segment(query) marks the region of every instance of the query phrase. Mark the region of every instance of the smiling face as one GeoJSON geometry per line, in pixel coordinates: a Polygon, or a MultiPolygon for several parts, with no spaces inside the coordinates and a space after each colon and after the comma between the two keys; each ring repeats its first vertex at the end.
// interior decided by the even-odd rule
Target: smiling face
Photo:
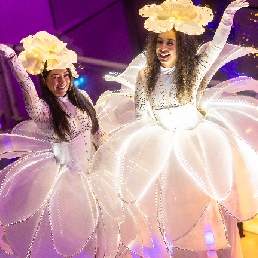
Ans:
{"type": "Polygon", "coordinates": [[[68,91],[71,81],[69,73],[67,70],[68,69],[55,69],[50,71],[45,80],[45,83],[48,88],[52,93],[55,97],[65,96],[67,91],[68,91]]]}
{"type": "Polygon", "coordinates": [[[176,62],[176,36],[175,31],[171,30],[172,31],[164,32],[163,32],[159,34],[158,35],[156,46],[156,53],[158,58],[160,62],[163,67],[170,68],[174,66],[176,62]]]}

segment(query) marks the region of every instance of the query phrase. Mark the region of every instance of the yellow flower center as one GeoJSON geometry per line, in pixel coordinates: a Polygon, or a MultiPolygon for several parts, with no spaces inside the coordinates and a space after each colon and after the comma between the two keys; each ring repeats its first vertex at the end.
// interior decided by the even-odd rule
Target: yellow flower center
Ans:
{"type": "Polygon", "coordinates": [[[172,4],[172,3],[169,5],[164,5],[163,8],[167,15],[175,17],[175,19],[180,20],[187,23],[194,19],[197,15],[197,14],[194,10],[193,6],[188,6],[190,5],[185,6],[180,4],[172,4]]]}
{"type": "Polygon", "coordinates": [[[170,16],[171,15],[167,15],[163,13],[164,14],[157,15],[157,18],[160,20],[167,20],[170,16]]]}

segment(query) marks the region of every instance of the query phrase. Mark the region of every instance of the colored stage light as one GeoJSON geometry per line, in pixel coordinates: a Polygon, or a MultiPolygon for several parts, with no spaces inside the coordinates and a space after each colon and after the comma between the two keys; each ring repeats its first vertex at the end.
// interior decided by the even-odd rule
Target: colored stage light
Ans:
{"type": "Polygon", "coordinates": [[[74,85],[75,87],[79,87],[79,88],[84,86],[87,82],[88,80],[86,75],[82,75],[84,76],[81,76],[78,78],[74,80],[74,85]]]}

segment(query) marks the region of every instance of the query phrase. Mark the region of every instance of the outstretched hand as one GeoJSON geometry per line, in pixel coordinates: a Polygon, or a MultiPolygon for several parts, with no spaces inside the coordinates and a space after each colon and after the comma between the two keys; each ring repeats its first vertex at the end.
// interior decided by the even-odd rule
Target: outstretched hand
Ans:
{"type": "Polygon", "coordinates": [[[16,53],[15,52],[12,48],[11,48],[6,45],[2,44],[0,44],[0,55],[4,56],[4,57],[8,58],[16,53]]]}
{"type": "Polygon", "coordinates": [[[231,26],[233,23],[234,14],[240,9],[244,7],[248,7],[249,5],[249,3],[244,0],[235,0],[229,4],[225,10],[222,18],[222,22],[226,25],[227,25],[231,26]]]}
{"type": "Polygon", "coordinates": [[[244,7],[248,7],[249,5],[248,1],[247,3],[246,0],[237,0],[232,2],[227,6],[227,7],[225,11],[226,13],[231,14],[235,14],[235,12],[244,7]]]}

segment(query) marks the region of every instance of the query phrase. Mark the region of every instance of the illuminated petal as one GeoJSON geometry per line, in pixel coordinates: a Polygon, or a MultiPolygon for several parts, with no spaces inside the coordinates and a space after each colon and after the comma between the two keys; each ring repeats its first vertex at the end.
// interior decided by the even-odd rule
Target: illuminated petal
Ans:
{"type": "Polygon", "coordinates": [[[42,72],[44,64],[44,62],[41,56],[34,53],[33,52],[29,53],[25,51],[24,51],[20,53],[19,57],[18,57],[23,66],[25,67],[28,73],[33,74],[38,74],[42,72]]]}
{"type": "Polygon", "coordinates": [[[205,31],[202,27],[212,20],[213,16],[211,9],[204,7],[200,7],[193,5],[192,0],[166,0],[160,5],[147,5],[140,9],[140,14],[144,17],[149,17],[145,23],[145,27],[147,30],[157,32],[157,33],[171,30],[175,25],[175,29],[190,35],[197,34],[197,35],[201,34],[205,31]]]}
{"type": "Polygon", "coordinates": [[[57,59],[53,58],[54,59],[48,59],[47,62],[47,70],[59,69],[63,69],[63,67],[58,67],[59,63],[57,59]]]}
{"type": "Polygon", "coordinates": [[[173,29],[174,24],[174,20],[173,18],[171,19],[164,20],[152,19],[150,18],[146,20],[144,26],[147,30],[149,30],[153,31],[157,33],[164,32],[173,29]]]}
{"type": "Polygon", "coordinates": [[[28,50],[32,48],[32,42],[33,38],[31,35],[21,40],[20,42],[24,44],[23,45],[24,49],[28,50]]]}
{"type": "Polygon", "coordinates": [[[161,6],[154,4],[150,5],[147,5],[142,8],[139,10],[139,14],[144,17],[150,17],[154,16],[155,17],[158,11],[162,11],[162,10],[161,6]]]}
{"type": "Polygon", "coordinates": [[[59,69],[72,68],[74,76],[78,76],[72,63],[77,63],[77,56],[75,52],[66,48],[66,43],[62,42],[56,37],[50,34],[45,31],[41,31],[32,36],[32,35],[25,38],[21,41],[25,50],[20,54],[19,58],[23,65],[30,74],[38,74],[42,72],[44,63],[47,61],[48,67],[47,65],[47,70],[59,69]]]}
{"type": "Polygon", "coordinates": [[[66,47],[67,44],[61,41],[56,37],[44,31],[39,31],[41,32],[36,33],[34,37],[33,43],[35,44],[35,47],[39,47],[41,46],[43,50],[44,49],[48,50],[59,51],[66,47]],[[37,45],[38,43],[38,46],[37,45]]]}
{"type": "Polygon", "coordinates": [[[75,63],[77,62],[77,55],[74,51],[70,50],[67,49],[66,55],[67,54],[68,55],[70,62],[75,63]]]}
{"type": "Polygon", "coordinates": [[[204,32],[204,28],[196,23],[193,22],[189,23],[182,23],[176,22],[175,24],[175,28],[176,30],[184,33],[190,35],[199,35],[203,33],[204,32]]]}
{"type": "Polygon", "coordinates": [[[78,73],[77,73],[75,68],[73,64],[68,68],[71,70],[72,75],[74,78],[78,78],[79,77],[78,73]]]}
{"type": "Polygon", "coordinates": [[[211,22],[213,18],[213,14],[211,10],[212,9],[210,9],[206,7],[196,7],[197,16],[196,19],[195,19],[198,24],[204,26],[210,22],[211,22]]]}

